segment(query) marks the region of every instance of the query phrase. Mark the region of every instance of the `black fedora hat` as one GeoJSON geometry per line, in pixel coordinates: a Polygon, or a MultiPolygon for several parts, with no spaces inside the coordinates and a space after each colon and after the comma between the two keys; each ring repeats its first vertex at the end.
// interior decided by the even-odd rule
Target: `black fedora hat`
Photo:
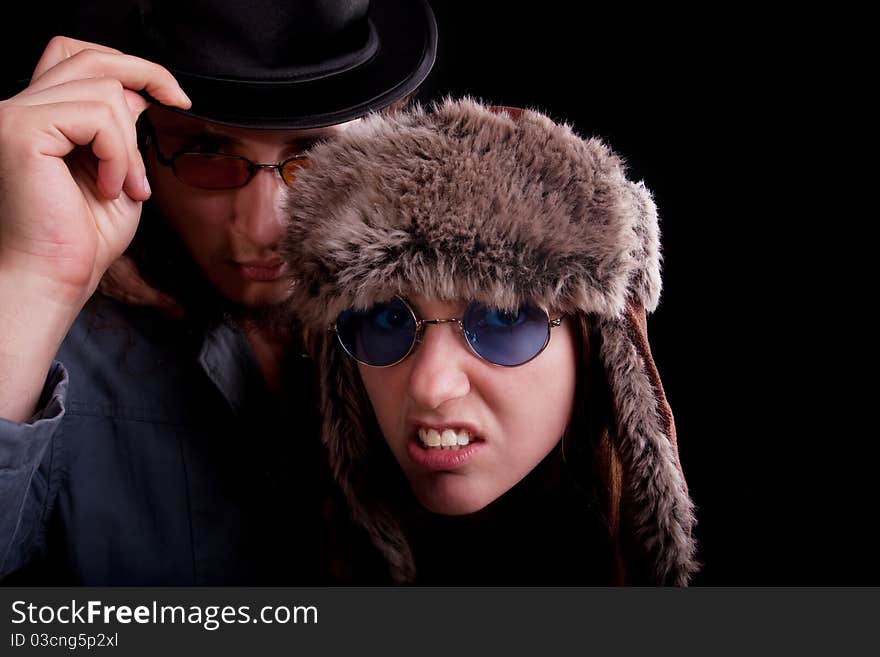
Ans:
{"type": "MultiPolygon", "coordinates": [[[[344,122],[389,105],[415,91],[431,70],[436,56],[437,30],[434,16],[426,0],[187,0],[136,0],[123,28],[117,21],[104,39],[94,31],[95,4],[79,2],[79,10],[73,9],[73,28],[87,38],[118,47],[167,67],[194,103],[186,115],[238,127],[294,129],[320,127],[344,122]]],[[[118,4],[112,11],[121,14],[118,4]]]]}

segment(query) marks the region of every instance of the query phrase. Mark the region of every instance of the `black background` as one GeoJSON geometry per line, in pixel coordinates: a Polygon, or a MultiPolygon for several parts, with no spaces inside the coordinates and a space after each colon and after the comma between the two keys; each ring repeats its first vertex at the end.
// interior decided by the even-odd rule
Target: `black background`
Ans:
{"type": "MultiPolygon", "coordinates": [[[[875,498],[858,466],[871,460],[861,447],[877,433],[870,423],[850,427],[859,385],[827,364],[847,354],[848,343],[863,340],[871,325],[846,330],[843,345],[830,327],[848,323],[853,310],[828,272],[839,268],[834,229],[819,231],[820,251],[815,251],[816,221],[842,221],[846,216],[826,213],[828,196],[846,196],[829,181],[802,175],[805,162],[832,169],[840,163],[804,146],[829,129],[828,101],[840,79],[828,75],[831,23],[820,25],[803,15],[775,15],[739,3],[728,8],[646,9],[625,3],[610,6],[557,1],[526,3],[432,0],[440,30],[438,63],[420,93],[420,99],[466,94],[497,104],[531,107],[572,123],[579,134],[599,136],[626,158],[632,179],[643,179],[655,195],[660,214],[664,261],[664,291],[659,310],[649,318],[649,338],[676,419],[682,463],[698,510],[700,555],[705,566],[695,585],[855,585],[880,583],[870,540],[875,498]]],[[[24,9],[26,22],[6,23],[2,49],[5,80],[27,76],[60,14],[43,4],[24,9]]],[[[98,17],[112,25],[114,3],[106,3],[98,17]]]]}
{"type": "Polygon", "coordinates": [[[659,207],[664,263],[664,291],[659,309],[648,319],[652,349],[676,420],[682,464],[698,511],[700,554],[705,566],[695,585],[859,585],[880,583],[873,540],[873,520],[877,518],[873,445],[877,431],[872,420],[858,421],[862,403],[876,388],[864,345],[875,324],[860,314],[874,297],[853,295],[863,270],[848,231],[860,236],[866,211],[850,211],[850,200],[864,193],[849,177],[861,167],[844,148],[863,137],[842,91],[857,75],[858,53],[847,53],[848,43],[861,44],[852,19],[842,24],[835,15],[769,11],[742,3],[727,7],[643,8],[628,4],[541,2],[514,7],[498,2],[433,2],[440,26],[439,61],[425,92],[471,94],[497,104],[534,107],[573,124],[580,134],[600,136],[627,158],[632,178],[645,180],[659,207]]]}

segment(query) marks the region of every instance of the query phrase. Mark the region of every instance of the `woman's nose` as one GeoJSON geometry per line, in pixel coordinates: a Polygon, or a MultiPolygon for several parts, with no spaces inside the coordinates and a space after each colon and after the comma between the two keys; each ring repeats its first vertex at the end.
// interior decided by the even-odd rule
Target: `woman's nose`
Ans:
{"type": "Polygon", "coordinates": [[[408,385],[408,394],[422,408],[432,410],[437,408],[448,401],[466,396],[470,391],[470,380],[467,370],[473,358],[464,342],[461,330],[455,322],[446,324],[429,324],[424,327],[421,343],[410,357],[412,362],[408,385]]]}

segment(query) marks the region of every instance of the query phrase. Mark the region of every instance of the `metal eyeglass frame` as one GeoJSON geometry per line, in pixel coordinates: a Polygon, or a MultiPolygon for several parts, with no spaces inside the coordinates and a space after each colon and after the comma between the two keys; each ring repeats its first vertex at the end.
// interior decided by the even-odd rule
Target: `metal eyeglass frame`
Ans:
{"type": "Polygon", "coordinates": [[[336,334],[337,341],[346,353],[357,362],[369,367],[378,368],[385,368],[392,367],[403,361],[415,351],[416,347],[422,340],[425,325],[431,325],[453,323],[457,325],[467,346],[472,353],[482,361],[496,367],[517,367],[527,364],[539,356],[546,348],[550,341],[552,329],[561,325],[563,317],[551,318],[545,309],[539,308],[546,316],[548,325],[547,338],[537,353],[527,360],[513,365],[505,365],[492,362],[477,352],[467,337],[461,318],[436,319],[421,319],[416,312],[405,298],[398,296],[394,298],[401,301],[410,313],[416,325],[412,342],[406,353],[398,360],[387,365],[375,365],[362,361],[349,351],[340,337],[335,321],[328,329],[336,334]]]}
{"type": "MultiPolygon", "coordinates": [[[[142,118],[142,123],[146,131],[142,143],[142,148],[147,148],[153,144],[159,164],[171,168],[176,178],[181,182],[196,189],[215,190],[225,190],[242,188],[251,182],[260,169],[273,169],[277,171],[284,185],[290,185],[284,175],[284,168],[290,163],[296,161],[308,161],[308,156],[304,154],[297,154],[275,164],[261,163],[256,163],[242,156],[220,153],[212,153],[182,149],[167,157],[161,152],[155,128],[150,121],[142,118]],[[196,185],[181,178],[175,166],[175,159],[184,155],[205,156],[215,158],[233,159],[245,162],[248,176],[244,182],[238,185],[210,187],[196,185]]],[[[301,164],[296,168],[303,168],[301,164]]]]}

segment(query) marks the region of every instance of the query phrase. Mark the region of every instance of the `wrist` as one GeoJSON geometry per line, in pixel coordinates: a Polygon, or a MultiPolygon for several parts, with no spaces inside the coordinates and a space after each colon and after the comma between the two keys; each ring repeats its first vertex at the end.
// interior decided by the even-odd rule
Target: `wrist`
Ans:
{"type": "Polygon", "coordinates": [[[69,276],[65,279],[61,279],[51,273],[47,273],[39,268],[21,266],[6,259],[0,258],[0,302],[24,302],[41,306],[42,310],[56,314],[75,316],[94,291],[94,286],[90,285],[87,275],[69,276]]]}
{"type": "Polygon", "coordinates": [[[75,302],[60,299],[48,291],[53,285],[47,285],[47,281],[20,274],[9,274],[0,270],[0,376],[0,417],[16,422],[26,421],[33,413],[50,366],[64,338],[85,301],[75,302]]]}
{"type": "Polygon", "coordinates": [[[5,310],[0,316],[0,354],[10,357],[23,353],[55,347],[54,354],[88,297],[86,291],[54,282],[44,277],[23,272],[10,272],[0,269],[0,306],[5,310]]]}

